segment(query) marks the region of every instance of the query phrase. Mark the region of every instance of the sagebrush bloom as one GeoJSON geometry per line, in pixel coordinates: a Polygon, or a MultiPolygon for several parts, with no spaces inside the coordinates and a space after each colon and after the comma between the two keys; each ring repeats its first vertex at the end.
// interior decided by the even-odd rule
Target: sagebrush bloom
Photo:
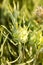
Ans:
{"type": "Polygon", "coordinates": [[[42,18],[43,18],[43,7],[39,6],[40,7],[37,7],[36,11],[36,15],[42,18]]]}
{"type": "Polygon", "coordinates": [[[27,41],[28,33],[27,28],[25,26],[24,28],[20,27],[19,30],[19,36],[20,40],[24,43],[27,41]]]}

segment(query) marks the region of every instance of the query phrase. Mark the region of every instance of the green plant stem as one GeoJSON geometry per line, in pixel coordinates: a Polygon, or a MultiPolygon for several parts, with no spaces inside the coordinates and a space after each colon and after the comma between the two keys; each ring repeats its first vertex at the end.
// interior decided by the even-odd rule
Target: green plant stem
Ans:
{"type": "Polygon", "coordinates": [[[3,55],[3,51],[4,45],[5,44],[9,34],[8,33],[4,40],[2,45],[1,46],[1,57],[3,55]]]}

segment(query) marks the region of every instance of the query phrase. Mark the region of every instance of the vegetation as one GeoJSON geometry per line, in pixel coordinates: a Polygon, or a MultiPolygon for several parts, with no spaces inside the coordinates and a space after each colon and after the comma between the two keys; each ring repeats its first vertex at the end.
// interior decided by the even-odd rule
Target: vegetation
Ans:
{"type": "Polygon", "coordinates": [[[43,65],[43,0],[0,0],[0,62],[1,60],[0,64],[3,65],[43,65]]]}

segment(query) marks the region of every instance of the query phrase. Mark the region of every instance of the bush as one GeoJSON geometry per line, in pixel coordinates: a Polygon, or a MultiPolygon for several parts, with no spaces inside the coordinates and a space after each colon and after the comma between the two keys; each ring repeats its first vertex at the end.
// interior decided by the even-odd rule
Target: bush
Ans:
{"type": "Polygon", "coordinates": [[[41,1],[37,0],[38,1],[34,0],[24,0],[26,1],[22,0],[23,1],[19,0],[3,0],[0,4],[0,15],[1,13],[0,20],[0,51],[1,65],[43,65],[43,7],[41,6],[43,6],[40,2],[40,1],[43,2],[43,1],[39,0],[41,1]]]}

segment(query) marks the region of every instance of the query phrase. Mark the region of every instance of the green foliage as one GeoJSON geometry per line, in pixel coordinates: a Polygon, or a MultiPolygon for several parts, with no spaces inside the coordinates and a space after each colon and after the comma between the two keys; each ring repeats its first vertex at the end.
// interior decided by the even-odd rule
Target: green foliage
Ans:
{"type": "MultiPolygon", "coordinates": [[[[40,16],[38,16],[42,14],[41,13],[43,14],[42,12],[39,12],[40,11],[40,7],[39,10],[37,15],[36,12],[37,14],[36,8],[37,10],[37,7],[41,5],[42,8],[42,5],[43,1],[42,0],[3,0],[1,4],[0,5],[0,15],[1,13],[0,20],[0,53],[1,63],[0,64],[3,65],[43,65],[43,19],[42,17],[40,21],[40,16]],[[40,22],[38,22],[39,19],[40,22]],[[41,4],[40,2],[41,1],[41,4]]],[[[43,11],[43,7],[42,10],[43,11]]],[[[43,18],[43,15],[42,16],[43,18]]]]}

